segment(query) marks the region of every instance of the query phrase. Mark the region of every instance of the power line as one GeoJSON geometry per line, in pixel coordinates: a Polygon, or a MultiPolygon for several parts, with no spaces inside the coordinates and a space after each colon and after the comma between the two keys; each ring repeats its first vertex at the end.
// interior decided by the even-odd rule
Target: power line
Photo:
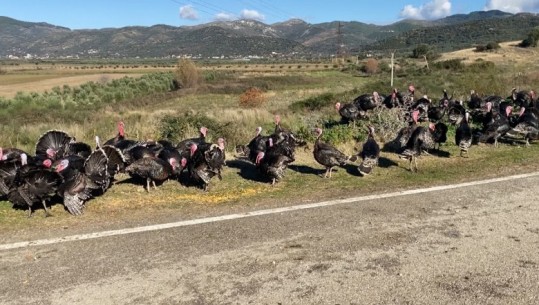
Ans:
{"type": "Polygon", "coordinates": [[[270,15],[279,19],[283,17],[279,15],[272,12],[270,12],[267,10],[258,6],[258,4],[250,3],[247,1],[241,0],[242,3],[247,6],[255,9],[262,14],[266,16],[266,15],[270,15]]]}
{"type": "MultiPolygon", "coordinates": [[[[177,4],[179,4],[184,6],[188,6],[192,4],[176,0],[168,0],[177,4]]],[[[198,8],[195,9],[198,11],[200,11],[209,15],[212,16],[215,14],[210,12],[209,12],[205,10],[198,8]]]]}
{"type": "MultiPolygon", "coordinates": [[[[208,15],[212,17],[220,13],[225,13],[229,15],[236,20],[242,18],[237,14],[217,5],[208,2],[203,0],[186,0],[182,1],[178,0],[168,0],[174,3],[184,6],[192,6],[197,12],[201,12],[208,15]]],[[[256,4],[251,1],[240,0],[241,3],[249,8],[255,9],[260,13],[266,16],[269,15],[284,20],[293,18],[291,14],[273,5],[267,1],[261,0],[257,0],[256,4]]]]}
{"type": "Polygon", "coordinates": [[[213,10],[218,13],[226,13],[236,18],[238,18],[240,17],[236,14],[223,8],[213,4],[207,2],[202,0],[188,0],[191,2],[195,4],[197,4],[211,10],[213,10]]]}
{"type": "Polygon", "coordinates": [[[281,14],[281,16],[285,17],[285,19],[289,19],[294,18],[294,15],[275,6],[269,2],[264,0],[256,0],[268,8],[272,10],[281,14]]]}

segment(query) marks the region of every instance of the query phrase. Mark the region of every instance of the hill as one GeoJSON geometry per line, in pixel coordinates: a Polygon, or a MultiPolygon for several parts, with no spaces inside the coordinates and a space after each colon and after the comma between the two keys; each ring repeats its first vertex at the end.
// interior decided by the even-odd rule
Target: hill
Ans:
{"type": "Polygon", "coordinates": [[[442,53],[438,61],[457,59],[461,60],[465,63],[471,63],[483,60],[489,61],[498,64],[510,64],[514,66],[516,64],[521,64],[529,66],[536,61],[539,51],[537,48],[522,48],[517,46],[520,41],[513,41],[511,42],[504,42],[499,44],[500,48],[494,51],[484,52],[476,52],[476,48],[471,48],[463,49],[451,52],[442,53]]]}
{"type": "Polygon", "coordinates": [[[441,51],[450,51],[464,48],[468,48],[480,44],[485,44],[489,42],[496,42],[518,40],[523,40],[533,28],[539,26],[539,16],[534,14],[522,13],[513,15],[509,14],[500,14],[496,11],[492,14],[482,16],[478,13],[467,18],[453,16],[437,21],[431,26],[427,26],[410,30],[376,42],[369,45],[364,48],[370,50],[386,50],[395,49],[402,50],[411,49],[420,44],[426,44],[437,47],[441,51]]]}
{"type": "Polygon", "coordinates": [[[355,21],[347,22],[338,21],[316,24],[312,24],[296,19],[270,25],[251,20],[222,21],[192,26],[175,27],[166,25],[156,25],[149,27],[134,26],[117,28],[74,30],[45,23],[33,23],[0,16],[0,57],[79,58],[169,57],[174,56],[240,58],[248,56],[300,56],[304,57],[335,54],[340,50],[355,54],[362,50],[410,49],[421,43],[427,43],[445,51],[458,49],[492,41],[506,41],[523,39],[532,28],[539,25],[539,17],[534,14],[511,14],[498,11],[488,11],[455,15],[432,21],[404,20],[385,26],[363,23],[355,21]]]}

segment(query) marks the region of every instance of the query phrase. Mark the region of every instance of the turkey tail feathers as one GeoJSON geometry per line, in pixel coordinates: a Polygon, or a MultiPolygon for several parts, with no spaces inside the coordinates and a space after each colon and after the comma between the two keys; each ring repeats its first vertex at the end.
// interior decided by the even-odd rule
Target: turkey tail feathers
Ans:
{"type": "Polygon", "coordinates": [[[358,168],[360,173],[363,175],[367,175],[371,173],[372,171],[372,166],[361,163],[358,168]]]}
{"type": "Polygon", "coordinates": [[[43,134],[38,140],[36,144],[36,155],[47,155],[47,150],[51,149],[60,155],[64,154],[69,144],[75,142],[74,138],[69,136],[66,132],[57,130],[50,130],[43,134]]]}
{"type": "Polygon", "coordinates": [[[108,163],[109,174],[113,175],[123,171],[125,170],[126,161],[125,157],[119,149],[113,146],[108,145],[104,145],[102,149],[107,157],[108,159],[108,163]]]}
{"type": "Polygon", "coordinates": [[[107,188],[110,181],[110,177],[108,171],[108,159],[106,154],[102,149],[98,149],[93,152],[86,160],[84,166],[86,176],[93,182],[97,185],[101,187],[103,190],[107,188]]]}

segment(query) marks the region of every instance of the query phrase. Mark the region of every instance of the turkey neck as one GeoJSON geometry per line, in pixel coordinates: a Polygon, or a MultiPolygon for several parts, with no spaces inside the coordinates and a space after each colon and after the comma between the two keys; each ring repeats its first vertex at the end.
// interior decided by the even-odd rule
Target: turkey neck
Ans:
{"type": "Polygon", "coordinates": [[[322,134],[321,132],[317,137],[315,141],[314,150],[317,151],[319,150],[320,139],[322,134]]]}

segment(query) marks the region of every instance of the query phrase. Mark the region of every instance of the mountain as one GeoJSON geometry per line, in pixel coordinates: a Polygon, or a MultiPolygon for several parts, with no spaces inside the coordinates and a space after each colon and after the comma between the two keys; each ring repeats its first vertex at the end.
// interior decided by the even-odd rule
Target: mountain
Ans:
{"type": "Polygon", "coordinates": [[[488,11],[454,15],[432,21],[406,20],[383,26],[352,21],[348,22],[337,21],[317,24],[311,24],[299,19],[294,19],[270,25],[251,20],[219,21],[193,26],[180,26],[156,25],[148,27],[136,26],[113,28],[74,30],[45,23],[33,23],[0,16],[0,58],[9,56],[58,57],[100,58],[123,57],[163,57],[185,55],[204,58],[213,57],[238,58],[248,56],[299,56],[328,55],[343,51],[353,55],[363,50],[410,49],[421,43],[426,43],[437,47],[441,50],[450,50],[495,41],[524,39],[531,29],[539,25],[539,17],[534,14],[511,14],[498,11],[488,11]]]}
{"type": "Polygon", "coordinates": [[[450,51],[464,48],[468,48],[480,44],[486,44],[490,42],[495,42],[519,40],[526,38],[528,33],[534,28],[539,26],[539,15],[527,13],[511,14],[496,11],[488,12],[477,12],[462,16],[456,15],[435,21],[432,26],[426,26],[409,30],[391,37],[379,40],[364,47],[364,49],[377,50],[410,50],[420,44],[425,44],[436,47],[439,51],[450,51]]]}

